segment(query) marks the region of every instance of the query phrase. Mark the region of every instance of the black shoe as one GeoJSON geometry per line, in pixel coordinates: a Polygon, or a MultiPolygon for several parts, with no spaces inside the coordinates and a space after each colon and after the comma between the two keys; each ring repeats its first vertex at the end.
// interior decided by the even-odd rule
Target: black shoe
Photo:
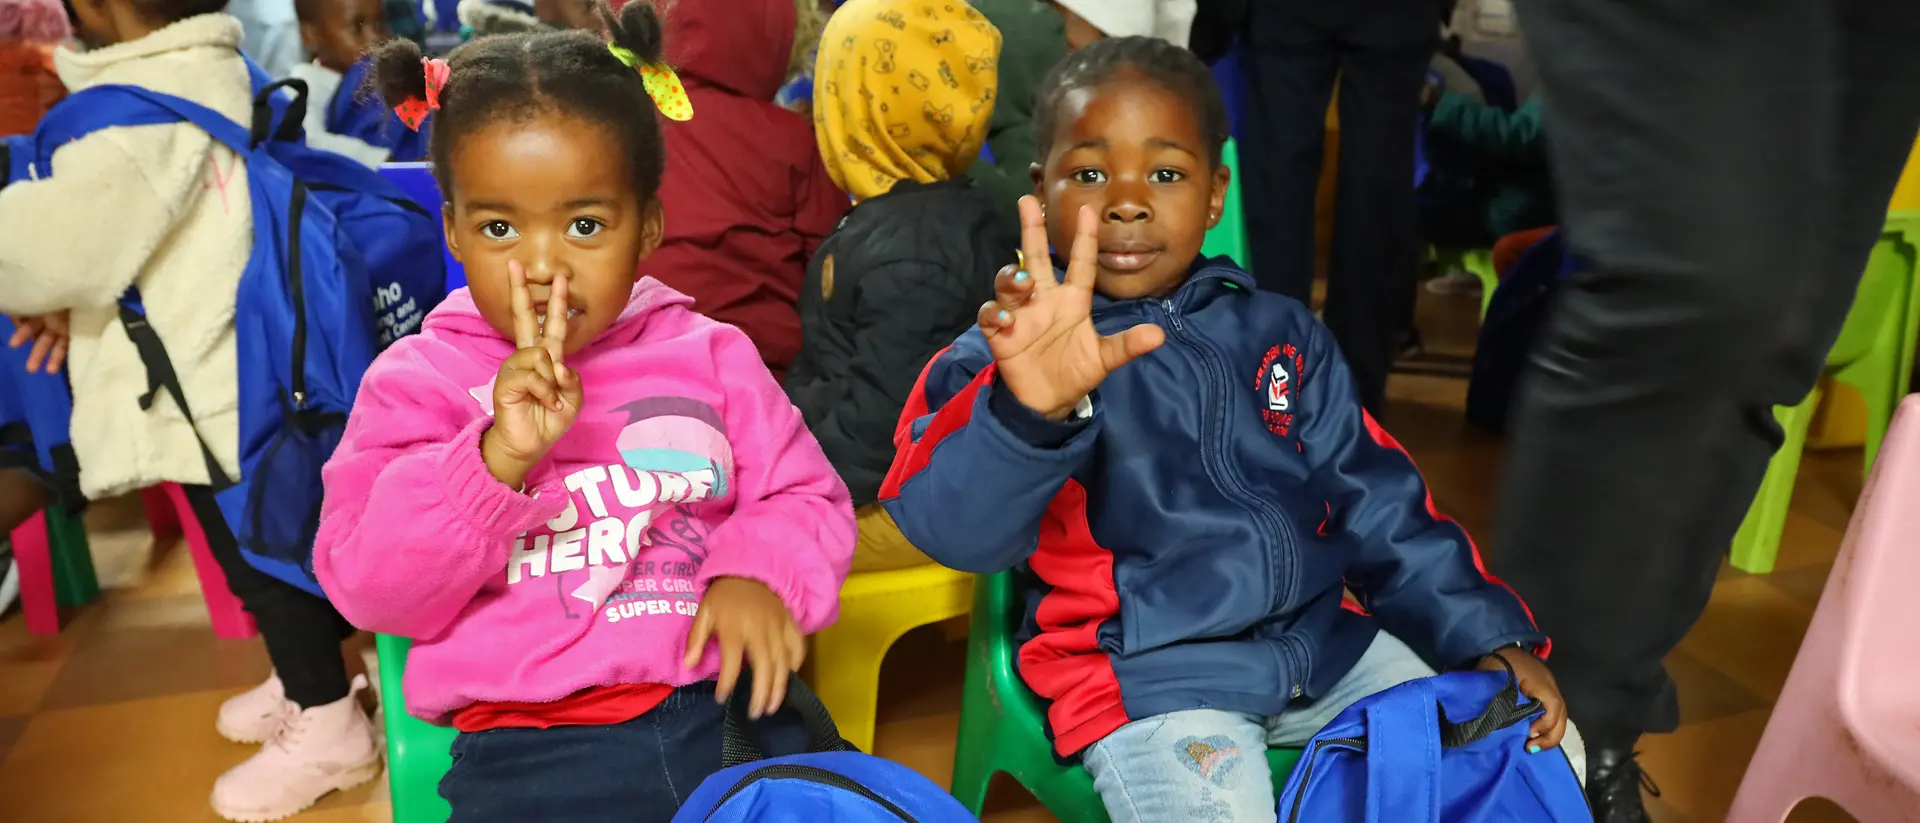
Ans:
{"type": "Polygon", "coordinates": [[[1641,794],[1642,788],[1653,797],[1660,797],[1662,793],[1637,763],[1637,753],[1629,749],[1593,749],[1588,752],[1586,795],[1596,823],[1651,823],[1641,794]]]}

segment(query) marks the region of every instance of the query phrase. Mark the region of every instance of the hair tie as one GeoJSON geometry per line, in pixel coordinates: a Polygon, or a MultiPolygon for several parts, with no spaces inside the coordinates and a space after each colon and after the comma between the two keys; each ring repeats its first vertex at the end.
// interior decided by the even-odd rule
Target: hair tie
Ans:
{"type": "Polygon", "coordinates": [[[693,115],[691,103],[682,83],[673,70],[663,63],[645,63],[632,51],[613,43],[607,43],[608,51],[625,66],[639,70],[645,89],[660,111],[670,119],[677,121],[690,120],[693,115]]]}
{"type": "Polygon", "coordinates": [[[423,57],[422,61],[425,78],[425,99],[409,99],[394,107],[394,111],[401,121],[412,130],[417,131],[430,113],[440,108],[440,94],[450,76],[450,68],[446,61],[436,58],[423,57]]]}

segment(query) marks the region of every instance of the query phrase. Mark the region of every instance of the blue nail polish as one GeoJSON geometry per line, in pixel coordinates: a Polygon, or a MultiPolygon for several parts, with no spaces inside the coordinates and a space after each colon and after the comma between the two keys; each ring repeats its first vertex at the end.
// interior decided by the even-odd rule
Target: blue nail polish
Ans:
{"type": "Polygon", "coordinates": [[[1013,280],[1016,283],[1022,283],[1029,279],[1029,274],[1024,270],[1020,270],[1014,275],[1013,280]]]}
{"type": "Polygon", "coordinates": [[[1004,323],[1010,321],[1010,313],[1004,309],[998,312],[997,317],[998,321],[1004,323]]]}
{"type": "Polygon", "coordinates": [[[1528,752],[1531,754],[1536,754],[1540,753],[1542,749],[1539,745],[1528,745],[1528,752]]]}

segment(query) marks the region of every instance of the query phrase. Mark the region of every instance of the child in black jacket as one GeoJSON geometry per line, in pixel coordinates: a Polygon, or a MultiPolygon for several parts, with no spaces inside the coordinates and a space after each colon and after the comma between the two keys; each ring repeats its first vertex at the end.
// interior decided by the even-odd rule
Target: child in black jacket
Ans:
{"type": "Polygon", "coordinates": [[[787,391],[850,490],[859,514],[860,540],[854,562],[855,572],[897,568],[929,561],[904,539],[875,501],[894,454],[893,431],[924,365],[973,322],[978,306],[991,299],[993,274],[1012,257],[1018,238],[998,224],[991,199],[972,185],[965,172],[980,153],[995,101],[999,32],[964,2],[929,6],[893,0],[851,0],[830,18],[816,62],[814,118],[822,156],[833,178],[857,203],[812,259],[800,303],[804,344],[788,375],[787,391]]]}

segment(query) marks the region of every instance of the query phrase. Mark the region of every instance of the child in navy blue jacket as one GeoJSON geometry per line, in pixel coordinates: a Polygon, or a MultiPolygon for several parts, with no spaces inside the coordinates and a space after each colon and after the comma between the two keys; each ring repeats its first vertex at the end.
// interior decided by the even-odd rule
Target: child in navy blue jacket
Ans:
{"type": "Polygon", "coordinates": [[[1205,233],[1219,218],[1231,173],[1219,162],[1228,122],[1208,69],[1188,51],[1148,38],[1117,38],[1078,50],[1057,67],[1038,92],[1036,198],[1021,201],[1025,264],[1037,268],[1053,249],[1072,250],[1063,275],[1005,267],[973,328],[928,365],[901,421],[903,446],[880,493],[883,504],[914,545],[949,567],[986,574],[1024,565],[1029,597],[1017,663],[1023,680],[1049,702],[1048,721],[1058,755],[1080,755],[1115,821],[1275,820],[1265,748],[1302,745],[1345,707],[1375,692],[1447,667],[1514,668],[1523,691],[1547,708],[1533,725],[1530,751],[1555,749],[1567,727],[1563,699],[1542,661],[1549,644],[1518,597],[1486,573],[1466,533],[1436,512],[1412,459],[1361,408],[1350,374],[1328,331],[1303,304],[1255,289],[1252,278],[1223,258],[1199,258],[1205,233]]]}
{"type": "Polygon", "coordinates": [[[302,43],[314,60],[294,66],[288,76],[307,82],[309,93],[304,126],[310,146],[348,156],[371,167],[386,162],[410,162],[426,160],[425,124],[418,131],[408,128],[365,82],[372,64],[362,57],[370,48],[390,38],[383,0],[296,0],[302,43]]]}

